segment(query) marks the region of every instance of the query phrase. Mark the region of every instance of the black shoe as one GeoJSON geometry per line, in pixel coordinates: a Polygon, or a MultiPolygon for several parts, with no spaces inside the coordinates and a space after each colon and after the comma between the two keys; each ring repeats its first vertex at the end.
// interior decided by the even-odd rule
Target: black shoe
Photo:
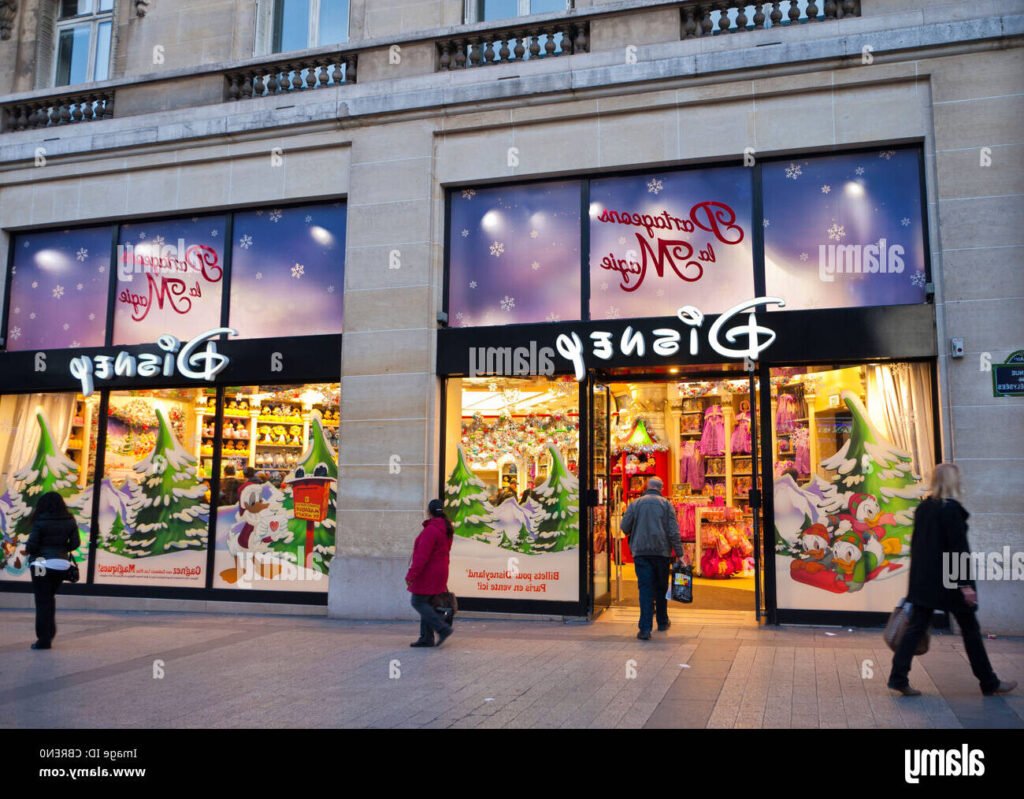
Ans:
{"type": "Polygon", "coordinates": [[[898,692],[904,696],[909,697],[921,696],[922,692],[907,685],[905,686],[899,687],[888,684],[888,689],[898,692]]]}
{"type": "Polygon", "coordinates": [[[667,621],[663,624],[659,623],[656,629],[660,632],[664,632],[668,630],[671,626],[671,622],[667,621]]]}
{"type": "Polygon", "coordinates": [[[436,646],[440,646],[452,635],[453,631],[452,627],[448,627],[448,628],[438,633],[438,640],[436,646]]]}
{"type": "Polygon", "coordinates": [[[434,642],[420,639],[409,645],[412,647],[431,647],[435,646],[434,642]]]}
{"type": "Polygon", "coordinates": [[[51,644],[37,641],[32,644],[30,648],[36,650],[51,649],[51,644]]]}
{"type": "Polygon", "coordinates": [[[648,631],[639,631],[637,634],[637,639],[642,640],[650,640],[652,634],[648,631]]]}
{"type": "Polygon", "coordinates": [[[988,691],[983,691],[984,696],[990,696],[1013,692],[1017,687],[1017,682],[1013,681],[1000,681],[996,687],[988,691]]]}

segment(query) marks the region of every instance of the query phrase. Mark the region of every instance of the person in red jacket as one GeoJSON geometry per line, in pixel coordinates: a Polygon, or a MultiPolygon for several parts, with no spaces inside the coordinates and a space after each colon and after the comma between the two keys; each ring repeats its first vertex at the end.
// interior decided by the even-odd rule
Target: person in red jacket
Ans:
{"type": "Polygon", "coordinates": [[[453,632],[452,626],[441,618],[430,603],[434,595],[447,592],[449,558],[454,532],[452,524],[445,514],[443,504],[440,500],[434,499],[428,505],[429,518],[423,522],[423,529],[416,538],[410,567],[406,576],[407,587],[412,596],[411,604],[421,617],[419,639],[410,646],[415,647],[427,647],[440,646],[453,632]],[[435,644],[435,631],[439,637],[435,644]]]}

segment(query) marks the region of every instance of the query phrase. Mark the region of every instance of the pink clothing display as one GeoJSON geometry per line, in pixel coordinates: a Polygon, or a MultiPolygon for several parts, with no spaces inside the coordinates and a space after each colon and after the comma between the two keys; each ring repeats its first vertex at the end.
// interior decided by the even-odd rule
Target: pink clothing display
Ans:
{"type": "Polygon", "coordinates": [[[796,400],[791,394],[779,393],[776,415],[776,430],[779,434],[792,432],[795,426],[796,412],[796,400]]]}
{"type": "Polygon", "coordinates": [[[736,425],[733,431],[730,445],[732,453],[742,453],[746,454],[751,452],[750,412],[742,411],[736,415],[736,425]]]}
{"type": "Polygon", "coordinates": [[[724,415],[720,405],[711,405],[705,411],[705,422],[699,446],[702,455],[724,455],[725,442],[724,437],[724,415]]]}
{"type": "Polygon", "coordinates": [[[799,427],[792,433],[791,440],[794,448],[795,456],[795,466],[800,476],[809,475],[811,470],[809,444],[809,430],[805,427],[799,427]]]}
{"type": "Polygon", "coordinates": [[[680,467],[680,482],[689,484],[692,491],[700,491],[704,488],[705,480],[705,470],[703,458],[696,443],[692,441],[686,441],[681,448],[680,467]]]}

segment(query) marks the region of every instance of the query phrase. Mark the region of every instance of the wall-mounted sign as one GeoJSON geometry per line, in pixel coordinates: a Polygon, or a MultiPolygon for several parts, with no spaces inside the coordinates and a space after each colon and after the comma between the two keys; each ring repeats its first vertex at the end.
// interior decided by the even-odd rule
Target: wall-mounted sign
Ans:
{"type": "Polygon", "coordinates": [[[1011,354],[1004,363],[992,364],[993,386],[994,396],[1024,396],[1024,350],[1018,350],[1011,354]]]}
{"type": "Polygon", "coordinates": [[[113,355],[78,356],[72,359],[69,366],[70,374],[80,381],[83,396],[89,396],[95,391],[95,380],[110,380],[116,377],[172,377],[176,372],[186,379],[211,381],[229,364],[229,357],[217,351],[217,338],[223,334],[237,335],[237,331],[232,328],[220,327],[203,333],[183,344],[173,335],[162,335],[157,342],[159,352],[135,354],[123,350],[113,355]]]}

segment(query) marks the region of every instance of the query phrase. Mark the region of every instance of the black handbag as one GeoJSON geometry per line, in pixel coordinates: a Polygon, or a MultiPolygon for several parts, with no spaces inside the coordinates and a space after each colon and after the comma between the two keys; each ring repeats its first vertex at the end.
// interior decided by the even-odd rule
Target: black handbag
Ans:
{"type": "Polygon", "coordinates": [[[444,620],[447,624],[452,625],[458,609],[457,599],[453,592],[444,592],[432,596],[430,601],[433,608],[444,620]]]}
{"type": "MultiPolygon", "coordinates": [[[[912,607],[910,603],[905,600],[894,608],[883,632],[883,638],[888,647],[894,652],[898,649],[909,626],[912,607]]],[[[930,637],[927,629],[916,647],[915,655],[922,655],[928,652],[930,644],[930,637]]]]}
{"type": "Polygon", "coordinates": [[[78,565],[73,561],[69,561],[69,567],[65,572],[64,581],[71,583],[77,583],[80,579],[80,571],[78,565]]]}

